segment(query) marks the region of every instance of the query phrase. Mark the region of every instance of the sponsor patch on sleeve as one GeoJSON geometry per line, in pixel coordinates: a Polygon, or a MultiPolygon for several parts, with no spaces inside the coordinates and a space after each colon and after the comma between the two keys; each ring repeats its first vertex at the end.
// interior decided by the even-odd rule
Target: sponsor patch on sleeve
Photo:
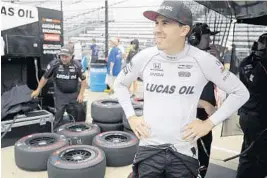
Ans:
{"type": "Polygon", "coordinates": [[[222,73],[223,71],[224,73],[225,68],[223,64],[218,60],[216,60],[216,65],[218,66],[222,73]]]}
{"type": "Polygon", "coordinates": [[[229,78],[230,74],[230,71],[226,70],[223,72],[223,80],[225,81],[229,78]]]}

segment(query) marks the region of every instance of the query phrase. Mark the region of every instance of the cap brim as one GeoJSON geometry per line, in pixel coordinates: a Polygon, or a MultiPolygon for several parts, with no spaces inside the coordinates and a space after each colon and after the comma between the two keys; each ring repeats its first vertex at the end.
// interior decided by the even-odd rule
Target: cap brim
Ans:
{"type": "Polygon", "coordinates": [[[158,13],[159,12],[153,11],[146,11],[143,13],[144,17],[145,17],[150,20],[153,21],[155,21],[158,15],[163,15],[158,13]]]}

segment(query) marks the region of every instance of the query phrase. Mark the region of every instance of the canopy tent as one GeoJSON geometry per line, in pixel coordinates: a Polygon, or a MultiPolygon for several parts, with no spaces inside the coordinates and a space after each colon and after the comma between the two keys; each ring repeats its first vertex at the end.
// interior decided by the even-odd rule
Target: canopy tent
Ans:
{"type": "Polygon", "coordinates": [[[239,1],[235,0],[231,1],[195,1],[205,6],[209,9],[213,10],[227,17],[238,20],[237,21],[237,23],[242,23],[258,25],[267,25],[267,1],[239,1]]]}

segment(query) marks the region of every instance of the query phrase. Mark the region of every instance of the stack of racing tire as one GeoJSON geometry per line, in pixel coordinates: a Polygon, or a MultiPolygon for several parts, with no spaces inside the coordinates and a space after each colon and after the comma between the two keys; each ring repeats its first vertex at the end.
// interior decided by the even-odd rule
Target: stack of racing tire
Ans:
{"type": "MultiPolygon", "coordinates": [[[[128,132],[133,133],[131,129],[127,119],[122,108],[117,100],[111,99],[101,99],[103,100],[99,100],[92,102],[91,107],[91,116],[93,120],[93,123],[99,126],[101,130],[101,132],[110,131],[123,131],[121,130],[128,132]]],[[[132,99],[132,103],[136,112],[137,117],[138,116],[142,116],[143,114],[143,100],[141,99],[132,99]]]]}
{"type": "MultiPolygon", "coordinates": [[[[92,108],[98,106],[92,110],[92,116],[96,116],[96,121],[94,117],[94,123],[80,122],[70,123],[63,125],[56,130],[56,133],[39,133],[26,136],[17,141],[14,148],[15,150],[15,161],[17,166],[23,170],[34,171],[42,171],[47,170],[48,174],[48,178],[82,178],[86,177],[91,178],[104,178],[106,167],[115,167],[124,166],[132,164],[137,148],[139,142],[137,138],[133,133],[121,131],[123,129],[123,125],[122,121],[125,116],[122,109],[116,100],[100,100],[92,103],[92,108]],[[98,109],[107,107],[108,104],[108,110],[98,109]]],[[[138,105],[133,103],[135,108],[138,108],[138,105]]]]}
{"type": "Polygon", "coordinates": [[[99,126],[101,130],[101,132],[112,131],[122,131],[123,129],[122,116],[123,118],[123,110],[121,106],[117,100],[109,99],[100,99],[102,100],[97,100],[91,103],[91,115],[93,122],[91,122],[99,126]]]}

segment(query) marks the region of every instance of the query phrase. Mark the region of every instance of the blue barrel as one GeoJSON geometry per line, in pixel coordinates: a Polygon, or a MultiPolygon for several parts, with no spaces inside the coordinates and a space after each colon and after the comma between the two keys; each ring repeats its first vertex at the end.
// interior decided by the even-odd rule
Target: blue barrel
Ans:
{"type": "Polygon", "coordinates": [[[105,81],[107,73],[107,69],[106,64],[100,63],[92,63],[90,69],[90,87],[91,91],[96,92],[102,92],[107,88],[107,84],[106,86],[105,81]]]}

